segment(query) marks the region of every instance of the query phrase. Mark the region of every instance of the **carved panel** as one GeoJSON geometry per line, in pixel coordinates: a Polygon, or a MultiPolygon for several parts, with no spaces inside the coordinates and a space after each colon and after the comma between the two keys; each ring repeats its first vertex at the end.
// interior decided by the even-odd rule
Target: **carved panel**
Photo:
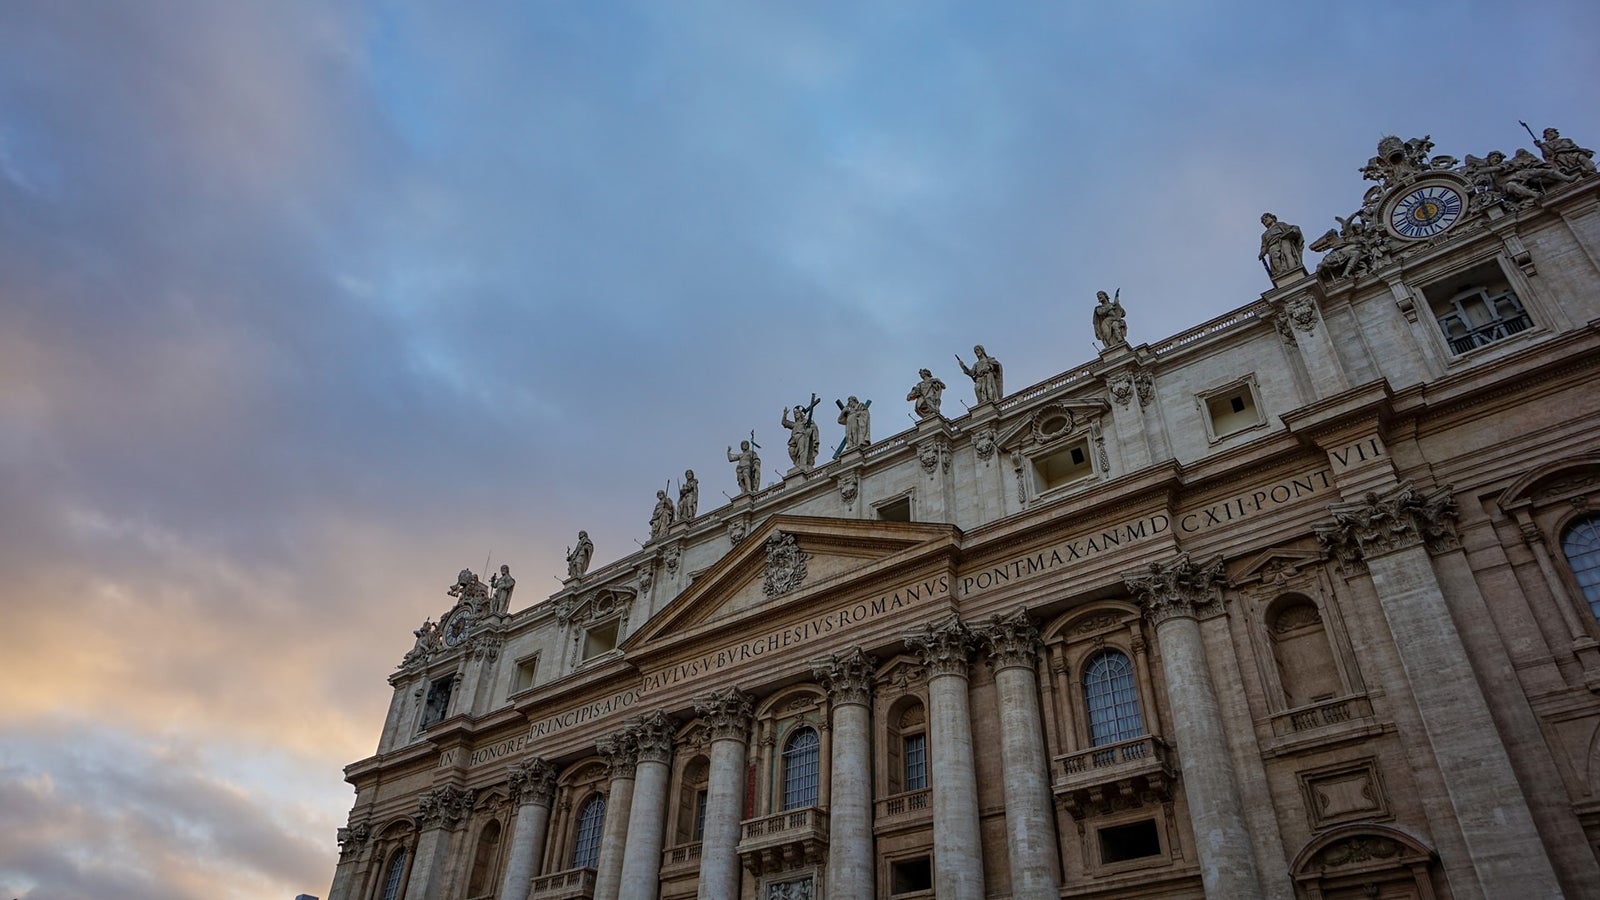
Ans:
{"type": "Polygon", "coordinates": [[[1367,757],[1358,760],[1305,770],[1297,773],[1310,825],[1314,830],[1352,821],[1376,821],[1390,818],[1390,812],[1380,773],[1375,758],[1367,757]]]}

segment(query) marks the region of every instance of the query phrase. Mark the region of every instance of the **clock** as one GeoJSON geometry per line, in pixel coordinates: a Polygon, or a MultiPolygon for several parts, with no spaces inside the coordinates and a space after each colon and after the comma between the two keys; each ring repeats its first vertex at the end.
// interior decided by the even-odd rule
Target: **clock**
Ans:
{"type": "Polygon", "coordinates": [[[449,619],[444,628],[443,642],[448,647],[454,647],[464,638],[471,624],[471,618],[468,610],[463,609],[449,619]]]}
{"type": "Polygon", "coordinates": [[[1464,192],[1453,183],[1443,180],[1430,180],[1406,189],[1387,202],[1383,219],[1389,231],[1397,237],[1410,240],[1423,240],[1443,233],[1458,222],[1466,210],[1466,198],[1464,192]]]}

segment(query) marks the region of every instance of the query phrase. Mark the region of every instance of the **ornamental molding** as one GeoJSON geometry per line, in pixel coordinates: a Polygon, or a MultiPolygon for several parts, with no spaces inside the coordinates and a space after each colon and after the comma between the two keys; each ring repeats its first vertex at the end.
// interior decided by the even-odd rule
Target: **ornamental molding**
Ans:
{"type": "Polygon", "coordinates": [[[707,729],[710,741],[731,740],[743,743],[748,739],[753,711],[753,696],[734,687],[729,687],[694,698],[693,702],[695,710],[707,729]]]}
{"type": "Polygon", "coordinates": [[[810,663],[813,675],[828,693],[829,699],[835,706],[849,704],[867,705],[870,701],[876,666],[875,658],[867,655],[860,647],[853,647],[844,651],[814,660],[810,663]]]}
{"type": "Polygon", "coordinates": [[[662,711],[658,710],[647,714],[634,721],[629,728],[637,751],[637,763],[654,762],[665,764],[670,762],[673,748],[676,729],[675,722],[662,711]]]}
{"type": "Polygon", "coordinates": [[[967,676],[969,657],[978,644],[978,636],[953,613],[939,623],[927,625],[904,634],[903,638],[908,647],[918,656],[930,679],[943,675],[967,676]]]}
{"type": "Polygon", "coordinates": [[[1153,562],[1144,568],[1122,574],[1123,582],[1133,594],[1150,622],[1157,626],[1171,619],[1209,617],[1222,611],[1221,587],[1224,581],[1224,562],[1220,554],[1197,564],[1185,552],[1180,554],[1164,562],[1153,562]]]}
{"type": "Polygon", "coordinates": [[[631,726],[625,726],[614,733],[596,742],[596,752],[603,760],[607,770],[608,777],[612,780],[635,777],[636,765],[638,761],[638,748],[635,734],[631,726]]]}
{"type": "Polygon", "coordinates": [[[763,586],[763,593],[770,598],[781,596],[799,588],[804,582],[807,576],[806,564],[811,555],[800,549],[794,534],[787,532],[779,532],[766,542],[766,559],[763,586]]]}
{"type": "Polygon", "coordinates": [[[542,758],[533,757],[508,767],[508,782],[512,799],[514,803],[539,805],[549,807],[553,801],[556,784],[556,770],[554,766],[542,758]]]}
{"type": "Polygon", "coordinates": [[[1422,544],[1432,556],[1459,549],[1460,543],[1456,530],[1458,510],[1449,485],[1429,490],[1419,490],[1408,480],[1388,492],[1368,491],[1360,501],[1330,505],[1334,520],[1312,526],[1320,543],[1341,565],[1346,572],[1359,571],[1368,560],[1422,544]]]}
{"type": "Polygon", "coordinates": [[[860,480],[858,472],[848,471],[838,476],[837,483],[840,497],[847,507],[851,507],[858,497],[860,480]]]}
{"type": "Polygon", "coordinates": [[[420,796],[416,818],[419,828],[445,828],[453,830],[462,824],[473,806],[477,793],[475,789],[463,790],[450,785],[444,785],[425,792],[420,796]]]}
{"type": "Polygon", "coordinates": [[[1320,320],[1319,310],[1315,299],[1308,294],[1301,294],[1273,305],[1274,320],[1278,331],[1285,341],[1292,345],[1298,345],[1297,332],[1309,336],[1313,335],[1320,320]]]}
{"type": "Polygon", "coordinates": [[[336,840],[339,846],[339,854],[342,859],[346,858],[360,850],[370,837],[370,826],[364,822],[348,826],[342,826],[337,829],[336,840]]]}
{"type": "Polygon", "coordinates": [[[982,645],[987,652],[989,665],[997,672],[1007,668],[1021,667],[1032,670],[1036,668],[1041,643],[1039,630],[1025,609],[1020,609],[1007,616],[996,615],[977,632],[982,645]]]}

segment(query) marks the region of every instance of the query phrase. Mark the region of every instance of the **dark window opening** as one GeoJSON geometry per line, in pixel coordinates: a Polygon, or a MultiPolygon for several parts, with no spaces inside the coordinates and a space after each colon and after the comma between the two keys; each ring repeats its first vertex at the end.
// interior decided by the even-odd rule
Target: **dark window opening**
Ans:
{"type": "Polygon", "coordinates": [[[922,891],[931,891],[933,887],[933,875],[930,857],[921,857],[892,863],[890,870],[890,895],[906,894],[922,891]]]}
{"type": "Polygon", "coordinates": [[[421,731],[442,720],[447,716],[454,684],[454,675],[434,682],[430,685],[419,729],[421,731]]]}
{"type": "Polygon", "coordinates": [[[1140,822],[1102,828],[1098,831],[1102,864],[1109,864],[1161,855],[1161,849],[1155,820],[1145,820],[1140,822]]]}
{"type": "Polygon", "coordinates": [[[911,522],[911,498],[907,496],[887,503],[877,508],[878,518],[884,521],[911,522]]]}

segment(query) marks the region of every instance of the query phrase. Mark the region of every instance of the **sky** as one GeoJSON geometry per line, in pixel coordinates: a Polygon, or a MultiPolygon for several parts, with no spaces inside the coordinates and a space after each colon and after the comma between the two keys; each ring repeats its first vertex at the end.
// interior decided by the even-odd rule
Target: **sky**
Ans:
{"type": "Polygon", "coordinates": [[[781,408],[809,398],[872,397],[879,439],[912,425],[902,397],[926,365],[951,384],[946,410],[971,393],[952,356],[980,343],[1004,363],[1012,392],[1091,359],[1094,291],[1120,289],[1133,343],[1155,342],[1255,300],[1269,285],[1255,256],[1265,210],[1317,236],[1361,203],[1360,169],[1383,134],[1432,135],[1437,152],[1461,156],[1531,145],[1518,120],[1600,147],[1600,4],[1051,2],[347,2],[343,0],[0,0],[0,627],[0,896],[26,898],[326,898],[352,793],[341,767],[373,753],[391,692],[385,680],[461,568],[508,563],[519,582],[514,609],[552,593],[577,529],[589,530],[601,566],[645,539],[655,491],[694,467],[707,512],[736,490],[724,449],[755,429],[771,472],[782,456],[781,408]]]}

